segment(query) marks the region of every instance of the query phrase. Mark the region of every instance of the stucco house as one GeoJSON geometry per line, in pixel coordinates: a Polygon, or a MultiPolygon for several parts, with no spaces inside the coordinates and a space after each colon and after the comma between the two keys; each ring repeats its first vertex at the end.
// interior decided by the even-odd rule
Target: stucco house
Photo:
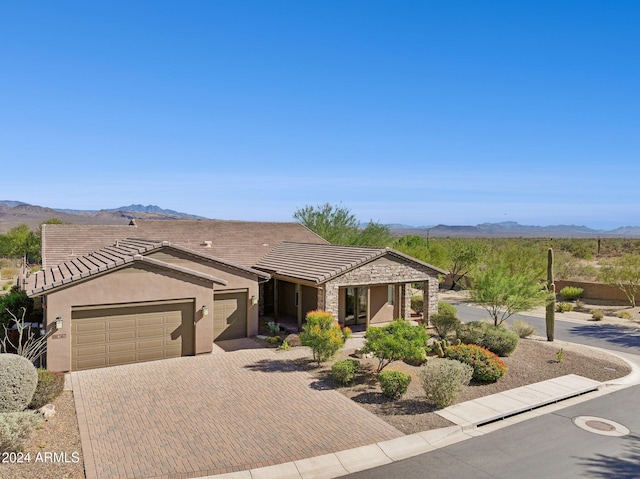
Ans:
{"type": "Polygon", "coordinates": [[[437,311],[438,275],[444,271],[391,249],[331,245],[301,224],[210,220],[158,221],[136,221],[126,225],[42,225],[42,270],[30,276],[25,285],[28,296],[42,299],[45,326],[53,334],[48,338],[46,364],[50,370],[71,371],[212,352],[214,341],[257,335],[260,316],[297,322],[300,328],[307,312],[317,308],[331,311],[342,323],[367,325],[389,321],[397,317],[409,317],[411,283],[422,283],[425,296],[425,318],[437,311]]]}

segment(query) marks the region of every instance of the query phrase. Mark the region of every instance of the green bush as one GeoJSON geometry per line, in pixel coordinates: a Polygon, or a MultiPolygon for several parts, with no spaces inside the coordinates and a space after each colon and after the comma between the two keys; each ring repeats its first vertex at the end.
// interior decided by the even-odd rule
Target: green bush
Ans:
{"type": "Polygon", "coordinates": [[[596,321],[601,321],[604,317],[604,315],[602,311],[598,309],[594,309],[592,310],[591,311],[592,319],[596,321]]]}
{"type": "Polygon", "coordinates": [[[455,330],[460,323],[460,321],[457,316],[457,309],[453,306],[444,302],[439,302],[438,307],[438,313],[430,317],[430,321],[436,332],[441,338],[445,338],[450,332],[455,330]]]}
{"type": "Polygon", "coordinates": [[[306,317],[306,322],[300,335],[301,345],[310,347],[312,351],[314,360],[319,364],[333,358],[344,344],[344,338],[343,333],[339,325],[334,319],[332,314],[324,311],[316,310],[308,313],[306,317]]]}
{"type": "Polygon", "coordinates": [[[427,349],[426,344],[429,339],[429,335],[425,328],[421,326],[415,326],[408,322],[400,318],[383,327],[372,327],[368,328],[365,336],[365,343],[362,349],[364,353],[372,353],[379,361],[377,372],[381,371],[390,363],[398,360],[419,361],[425,359],[427,349]]]}
{"type": "Polygon", "coordinates": [[[399,399],[407,390],[411,381],[411,377],[407,374],[397,371],[383,371],[378,376],[378,378],[383,394],[390,399],[399,399]]]}
{"type": "Polygon", "coordinates": [[[24,445],[32,432],[37,426],[41,424],[42,420],[41,415],[28,411],[16,412],[0,413],[0,452],[16,452],[21,451],[24,445]]]}
{"type": "Polygon", "coordinates": [[[466,323],[460,324],[456,331],[457,337],[463,344],[475,344],[487,349],[500,356],[508,356],[514,352],[519,342],[519,335],[500,326],[496,327],[491,324],[479,321],[466,323]]]}
{"type": "Polygon", "coordinates": [[[565,300],[570,301],[576,300],[580,298],[584,292],[583,288],[572,286],[567,286],[562,288],[559,293],[565,300]]]}
{"type": "Polygon", "coordinates": [[[4,353],[0,355],[0,413],[16,412],[23,411],[31,401],[37,386],[38,380],[38,374],[36,369],[32,363],[24,357],[13,354],[4,353]]]}
{"type": "Polygon", "coordinates": [[[28,407],[31,409],[38,409],[46,404],[53,402],[62,392],[64,388],[64,374],[60,372],[51,371],[44,369],[38,369],[38,382],[32,399],[28,407]]]}
{"type": "Polygon", "coordinates": [[[334,380],[340,384],[347,385],[351,383],[355,378],[360,365],[359,361],[354,359],[345,359],[347,360],[338,361],[334,363],[331,370],[334,380]]]}
{"type": "Polygon", "coordinates": [[[631,314],[627,311],[621,311],[618,313],[618,317],[622,319],[626,319],[628,320],[632,319],[632,318],[631,314]]]}
{"type": "Polygon", "coordinates": [[[574,306],[570,303],[566,302],[560,302],[556,303],[556,312],[562,313],[566,312],[570,312],[574,310],[574,306]]]}
{"type": "MultiPolygon", "coordinates": [[[[28,320],[33,314],[34,299],[28,297],[26,293],[14,285],[11,289],[10,293],[5,295],[0,295],[0,324],[8,325],[13,319],[10,312],[14,314],[19,318],[22,316],[24,307],[25,311],[25,320],[28,320]]],[[[2,329],[0,326],[0,332],[2,329]]]]}
{"type": "Polygon", "coordinates": [[[411,297],[411,309],[412,309],[418,314],[422,314],[424,310],[424,303],[423,296],[421,295],[415,295],[411,297]]]}
{"type": "Polygon", "coordinates": [[[528,323],[524,321],[514,321],[511,327],[512,331],[516,333],[520,338],[525,338],[534,334],[536,331],[534,327],[528,323]]]}
{"type": "Polygon", "coordinates": [[[503,361],[495,354],[489,350],[473,344],[461,344],[463,345],[449,347],[445,352],[445,357],[449,359],[454,359],[469,365],[473,368],[473,379],[481,381],[494,382],[501,378],[506,373],[507,369],[503,361]]]}
{"type": "Polygon", "coordinates": [[[473,374],[473,367],[456,360],[438,358],[428,359],[426,364],[421,367],[419,373],[420,379],[428,402],[440,408],[448,406],[454,403],[464,387],[469,384],[473,374]]]}

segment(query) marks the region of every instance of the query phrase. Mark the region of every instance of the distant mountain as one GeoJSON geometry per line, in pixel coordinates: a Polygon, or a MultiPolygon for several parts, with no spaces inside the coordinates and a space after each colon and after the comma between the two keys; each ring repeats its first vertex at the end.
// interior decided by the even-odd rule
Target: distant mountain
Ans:
{"type": "Polygon", "coordinates": [[[203,217],[182,213],[172,210],[166,210],[154,205],[145,206],[141,205],[131,205],[118,208],[102,210],[81,210],[57,209],[33,205],[17,201],[1,200],[0,205],[0,234],[6,233],[12,228],[21,224],[27,224],[32,230],[36,230],[42,223],[54,217],[66,223],[81,224],[126,224],[133,219],[163,220],[205,219],[203,217]]]}
{"type": "Polygon", "coordinates": [[[567,237],[640,237],[640,227],[634,226],[628,226],[610,230],[597,230],[585,226],[569,225],[559,225],[543,226],[523,225],[512,221],[496,223],[484,223],[473,226],[457,225],[439,225],[427,227],[408,227],[404,225],[389,225],[392,234],[399,236],[409,234],[437,237],[567,237]]]}

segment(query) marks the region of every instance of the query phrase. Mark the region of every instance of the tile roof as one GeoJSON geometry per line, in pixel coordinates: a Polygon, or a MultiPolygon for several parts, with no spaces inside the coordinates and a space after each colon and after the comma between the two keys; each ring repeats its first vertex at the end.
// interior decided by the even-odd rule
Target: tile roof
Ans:
{"type": "Polygon", "coordinates": [[[301,224],[293,222],[261,222],[214,220],[181,220],[177,221],[159,220],[136,220],[132,225],[43,225],[42,236],[42,248],[43,268],[51,268],[78,256],[82,256],[127,238],[141,238],[154,241],[168,241],[175,245],[246,266],[253,266],[262,257],[283,241],[306,243],[327,244],[326,241],[301,224]]]}
{"type": "Polygon", "coordinates": [[[308,281],[316,284],[320,284],[378,258],[389,255],[413,264],[428,268],[437,274],[446,274],[446,272],[436,267],[389,248],[378,248],[336,245],[328,244],[310,244],[283,242],[256,263],[255,267],[282,276],[308,281]]]}
{"type": "Polygon", "coordinates": [[[143,254],[165,247],[172,247],[168,242],[156,242],[132,239],[123,240],[115,242],[113,246],[109,246],[83,256],[79,256],[59,265],[41,270],[29,277],[26,291],[29,296],[35,296],[61,286],[112,270],[134,262],[138,261],[208,280],[223,285],[228,284],[225,280],[200,272],[144,256],[143,254]]]}

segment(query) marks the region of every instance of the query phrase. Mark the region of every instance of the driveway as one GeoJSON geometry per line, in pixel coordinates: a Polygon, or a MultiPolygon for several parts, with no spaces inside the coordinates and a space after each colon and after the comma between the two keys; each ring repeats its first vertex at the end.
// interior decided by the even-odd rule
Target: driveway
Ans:
{"type": "Polygon", "coordinates": [[[212,354],[71,373],[87,479],[126,478],[186,478],[230,472],[271,465],[338,451],[398,437],[404,435],[332,389],[328,389],[307,374],[291,366],[288,360],[307,354],[300,348],[284,351],[262,348],[249,339],[225,342],[212,354]]]}

